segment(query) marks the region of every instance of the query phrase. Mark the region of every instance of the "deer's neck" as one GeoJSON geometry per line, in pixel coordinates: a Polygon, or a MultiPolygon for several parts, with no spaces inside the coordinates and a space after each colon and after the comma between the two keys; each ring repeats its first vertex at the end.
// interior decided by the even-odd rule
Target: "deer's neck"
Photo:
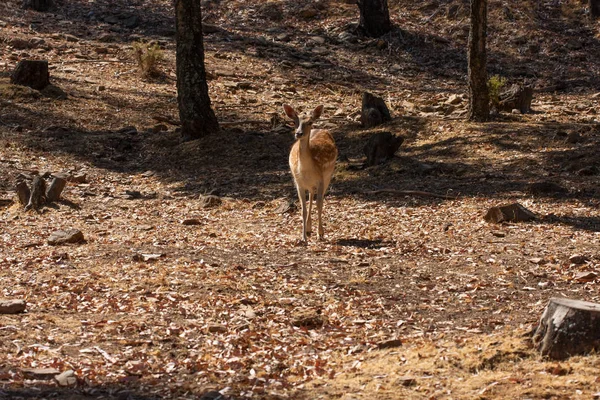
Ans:
{"type": "Polygon", "coordinates": [[[302,163],[312,162],[312,160],[310,148],[309,144],[310,138],[310,133],[303,138],[299,141],[299,157],[302,163]]]}

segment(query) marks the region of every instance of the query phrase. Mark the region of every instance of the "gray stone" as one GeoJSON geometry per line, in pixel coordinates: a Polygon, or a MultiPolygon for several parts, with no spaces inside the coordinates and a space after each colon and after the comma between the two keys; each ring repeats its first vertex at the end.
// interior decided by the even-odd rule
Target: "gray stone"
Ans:
{"type": "Polygon", "coordinates": [[[65,231],[56,231],[51,234],[48,239],[48,244],[53,245],[58,245],[70,243],[81,243],[85,241],[83,233],[79,230],[75,229],[70,229],[65,231]]]}

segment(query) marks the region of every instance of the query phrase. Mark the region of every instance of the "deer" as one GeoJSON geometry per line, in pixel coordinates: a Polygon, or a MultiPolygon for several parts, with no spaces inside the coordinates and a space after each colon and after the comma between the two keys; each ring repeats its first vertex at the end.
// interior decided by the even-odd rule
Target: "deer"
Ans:
{"type": "Polygon", "coordinates": [[[283,104],[285,114],[294,121],[295,129],[295,142],[290,150],[289,164],[300,201],[302,212],[302,241],[307,244],[307,236],[312,233],[311,220],[311,215],[313,199],[315,195],[318,215],[318,240],[324,240],[324,231],[322,221],[322,217],[324,196],[329,186],[334,170],[338,152],[334,139],[329,130],[319,129],[312,129],[313,123],[321,116],[324,106],[320,105],[314,109],[310,115],[301,118],[289,104],[283,104]],[[308,210],[306,203],[306,194],[308,190],[308,210]]]}

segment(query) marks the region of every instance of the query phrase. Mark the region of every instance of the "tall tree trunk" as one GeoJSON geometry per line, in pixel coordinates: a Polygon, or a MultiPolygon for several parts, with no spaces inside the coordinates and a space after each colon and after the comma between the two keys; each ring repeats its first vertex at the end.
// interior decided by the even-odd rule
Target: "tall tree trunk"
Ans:
{"type": "Polygon", "coordinates": [[[379,37],[387,33],[391,30],[391,24],[390,20],[387,0],[359,0],[357,1],[360,12],[360,19],[359,26],[367,36],[374,37],[379,37]]]}
{"type": "Polygon", "coordinates": [[[187,141],[196,139],[218,131],[219,127],[217,119],[212,109],[209,95],[204,62],[204,52],[202,28],[201,5],[201,0],[176,0],[176,65],[178,102],[183,140],[187,141]]]}
{"type": "Polygon", "coordinates": [[[590,16],[592,20],[594,20],[598,18],[600,18],[600,0],[589,0],[590,16]]]}
{"type": "Polygon", "coordinates": [[[468,67],[469,89],[469,96],[470,100],[468,118],[473,121],[485,121],[489,119],[489,94],[487,86],[487,63],[486,46],[487,24],[487,0],[471,0],[471,20],[468,47],[468,67]]]}

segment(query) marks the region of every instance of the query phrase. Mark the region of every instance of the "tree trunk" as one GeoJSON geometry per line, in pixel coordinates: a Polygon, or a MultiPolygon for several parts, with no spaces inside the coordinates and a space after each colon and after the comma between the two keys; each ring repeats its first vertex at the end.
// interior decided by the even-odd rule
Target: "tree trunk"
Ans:
{"type": "Polygon", "coordinates": [[[468,62],[469,94],[470,100],[468,118],[473,121],[487,121],[489,118],[489,95],[487,85],[487,72],[486,68],[487,60],[486,52],[487,10],[487,0],[471,0],[471,21],[468,48],[468,62]]]}
{"type": "Polygon", "coordinates": [[[219,128],[217,119],[212,109],[209,95],[204,62],[204,52],[202,28],[201,0],[176,0],[176,68],[179,112],[181,122],[182,138],[186,141],[201,138],[213,132],[217,132],[219,128]]]}
{"type": "Polygon", "coordinates": [[[594,20],[600,18],[600,0],[589,0],[590,16],[592,20],[594,20]]]}
{"type": "Polygon", "coordinates": [[[52,0],[24,0],[23,4],[23,8],[31,8],[37,11],[43,12],[48,11],[48,10],[52,5],[52,0]]]}
{"type": "Polygon", "coordinates": [[[391,24],[390,20],[387,0],[358,0],[358,5],[360,12],[360,17],[359,28],[363,30],[366,35],[372,37],[379,37],[387,33],[391,30],[391,24]]]}
{"type": "Polygon", "coordinates": [[[574,355],[585,354],[600,349],[600,304],[577,300],[558,298],[551,298],[542,316],[533,337],[533,341],[542,355],[557,360],[562,360],[574,355]]]}

